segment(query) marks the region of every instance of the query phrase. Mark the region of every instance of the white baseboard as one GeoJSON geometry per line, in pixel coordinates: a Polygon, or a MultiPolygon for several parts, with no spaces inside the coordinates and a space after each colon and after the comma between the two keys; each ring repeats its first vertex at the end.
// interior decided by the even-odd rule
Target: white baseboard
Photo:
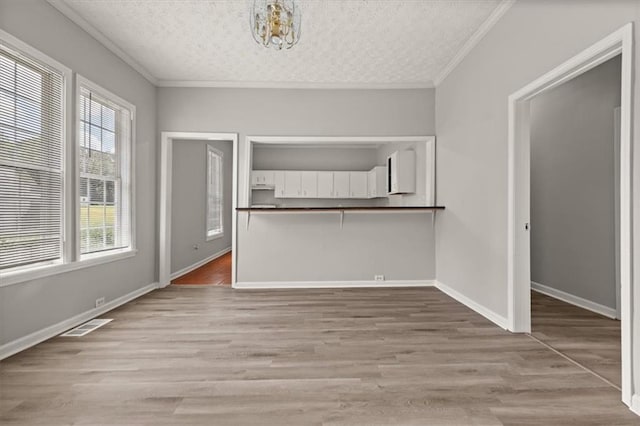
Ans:
{"type": "Polygon", "coordinates": [[[632,396],[632,403],[630,408],[632,412],[633,412],[639,416],[640,416],[640,394],[636,394],[632,396]]]}
{"type": "Polygon", "coordinates": [[[108,302],[98,308],[94,308],[50,326],[0,346],[0,360],[4,359],[8,357],[38,344],[46,340],[56,336],[68,330],[111,310],[116,308],[158,288],[158,283],[153,283],[125,295],[108,302]]]}
{"type": "Polygon", "coordinates": [[[508,322],[506,318],[481,305],[454,289],[436,280],[435,286],[440,290],[454,299],[486,318],[497,325],[501,328],[506,330],[508,322]]]}
{"type": "Polygon", "coordinates": [[[429,287],[434,286],[434,280],[389,280],[387,281],[289,281],[267,282],[237,282],[233,284],[233,289],[299,289],[322,288],[361,288],[365,287],[378,288],[401,287],[429,287]]]}
{"type": "Polygon", "coordinates": [[[170,278],[171,280],[175,279],[192,271],[220,257],[230,252],[232,249],[230,246],[202,260],[173,273],[171,273],[170,278]]]}
{"type": "Polygon", "coordinates": [[[588,300],[565,292],[539,283],[531,281],[531,286],[532,290],[582,308],[607,317],[612,319],[616,319],[616,310],[614,309],[588,300]]]}

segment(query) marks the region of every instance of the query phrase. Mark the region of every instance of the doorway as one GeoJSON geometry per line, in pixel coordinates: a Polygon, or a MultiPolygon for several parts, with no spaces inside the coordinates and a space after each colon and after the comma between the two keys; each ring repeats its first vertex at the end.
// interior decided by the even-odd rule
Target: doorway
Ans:
{"type": "Polygon", "coordinates": [[[191,140],[183,141],[176,139],[172,155],[172,172],[171,229],[172,233],[171,246],[171,285],[221,285],[231,286],[232,202],[232,174],[234,153],[231,141],[211,140],[191,140]]]}
{"type": "MultiPolygon", "coordinates": [[[[170,132],[162,132],[161,137],[160,201],[159,216],[159,287],[165,287],[180,275],[192,281],[195,277],[187,277],[190,272],[198,275],[200,283],[193,282],[188,284],[209,284],[206,280],[220,280],[220,276],[228,276],[230,266],[230,285],[236,282],[236,235],[238,183],[238,135],[234,133],[170,132]],[[174,150],[178,144],[189,144],[194,146],[197,155],[194,161],[200,161],[203,169],[201,187],[202,191],[192,191],[193,188],[174,188],[178,191],[195,192],[202,203],[200,211],[203,217],[202,223],[191,224],[186,221],[185,226],[192,228],[206,242],[215,240],[226,231],[231,237],[231,251],[226,247],[203,256],[193,264],[187,259],[183,264],[172,269],[174,242],[172,237],[174,202],[173,192],[174,150]],[[220,212],[209,201],[209,196],[219,194],[224,186],[224,177],[219,182],[212,173],[219,169],[229,169],[229,164],[232,172],[226,174],[227,186],[230,177],[231,183],[231,203],[222,209],[230,210],[231,226],[225,225],[220,212]],[[224,162],[225,151],[215,146],[221,143],[227,146],[227,159],[230,152],[233,160],[224,162]]],[[[199,242],[192,242],[188,239],[182,243],[192,255],[200,249],[199,242]]],[[[179,207],[183,209],[191,209],[189,205],[179,207]]],[[[186,166],[190,165],[187,153],[186,166]]]]}
{"type": "Polygon", "coordinates": [[[632,23],[627,25],[511,95],[508,101],[509,110],[508,201],[508,307],[508,323],[510,331],[531,333],[531,204],[531,101],[535,96],[545,93],[611,59],[616,56],[621,55],[621,87],[619,175],[620,187],[618,218],[620,233],[619,247],[621,340],[621,381],[622,401],[630,406],[633,392],[632,359],[632,266],[631,262],[632,234],[631,222],[632,210],[631,108],[632,104],[632,23]]]}

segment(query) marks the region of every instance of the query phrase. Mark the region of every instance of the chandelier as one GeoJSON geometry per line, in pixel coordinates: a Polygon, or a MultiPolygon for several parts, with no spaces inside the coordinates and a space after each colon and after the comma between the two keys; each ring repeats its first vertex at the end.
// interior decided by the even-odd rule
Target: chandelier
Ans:
{"type": "Polygon", "coordinates": [[[278,50],[289,49],[299,42],[301,21],[300,8],[295,0],[253,0],[253,6],[251,12],[251,20],[252,34],[256,42],[266,47],[272,47],[278,50]]]}

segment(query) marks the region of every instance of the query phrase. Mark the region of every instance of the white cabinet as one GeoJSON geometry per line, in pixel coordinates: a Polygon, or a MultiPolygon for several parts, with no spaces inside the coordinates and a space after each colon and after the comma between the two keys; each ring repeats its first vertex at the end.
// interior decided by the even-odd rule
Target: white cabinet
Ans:
{"type": "Polygon", "coordinates": [[[362,199],[383,197],[387,197],[387,166],[378,166],[368,172],[361,171],[253,171],[251,176],[253,189],[274,189],[274,198],[280,198],[362,199]]]}
{"type": "Polygon", "coordinates": [[[350,198],[350,172],[333,172],[334,178],[334,194],[333,198],[350,198]]]}
{"type": "Polygon", "coordinates": [[[286,172],[280,171],[275,171],[274,174],[274,197],[277,198],[284,198],[285,194],[285,180],[284,173],[286,172]]]}
{"type": "Polygon", "coordinates": [[[275,183],[274,179],[275,175],[275,171],[254,170],[251,174],[251,184],[252,188],[273,187],[275,183]]]}
{"type": "Polygon", "coordinates": [[[350,184],[349,198],[368,198],[368,172],[349,172],[350,184]]]}
{"type": "Polygon", "coordinates": [[[317,172],[311,171],[302,171],[301,174],[301,196],[304,198],[317,198],[318,190],[318,176],[317,172]]]}
{"type": "Polygon", "coordinates": [[[301,172],[297,171],[284,171],[284,198],[298,198],[302,196],[301,177],[301,172]]]}
{"type": "Polygon", "coordinates": [[[387,197],[388,193],[387,186],[387,168],[384,166],[377,166],[370,171],[369,171],[367,175],[368,179],[368,198],[374,198],[387,197]]]}
{"type": "Polygon", "coordinates": [[[322,172],[317,172],[317,198],[333,198],[334,194],[334,173],[332,172],[320,171],[322,172]]]}
{"type": "Polygon", "coordinates": [[[411,150],[406,150],[402,151],[396,151],[387,158],[388,193],[393,194],[414,193],[416,188],[416,160],[415,151],[411,150]]]}

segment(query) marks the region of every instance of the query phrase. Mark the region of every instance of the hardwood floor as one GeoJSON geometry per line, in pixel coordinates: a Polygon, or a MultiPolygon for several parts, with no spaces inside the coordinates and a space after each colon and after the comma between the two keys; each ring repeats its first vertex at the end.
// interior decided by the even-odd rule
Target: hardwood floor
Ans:
{"type": "Polygon", "coordinates": [[[132,425],[522,425],[638,425],[640,420],[621,403],[619,391],[525,335],[507,333],[434,288],[283,290],[236,290],[226,287],[169,287],[142,297],[104,316],[115,320],[83,338],[54,338],[0,363],[0,423],[4,425],[27,424],[132,425]]]}
{"type": "Polygon", "coordinates": [[[180,285],[231,285],[232,259],[232,254],[230,252],[182,276],[172,280],[171,284],[180,285]]]}
{"type": "Polygon", "coordinates": [[[567,356],[607,379],[620,389],[621,383],[621,336],[620,321],[611,319],[534,291],[532,291],[532,335],[567,356]]]}

